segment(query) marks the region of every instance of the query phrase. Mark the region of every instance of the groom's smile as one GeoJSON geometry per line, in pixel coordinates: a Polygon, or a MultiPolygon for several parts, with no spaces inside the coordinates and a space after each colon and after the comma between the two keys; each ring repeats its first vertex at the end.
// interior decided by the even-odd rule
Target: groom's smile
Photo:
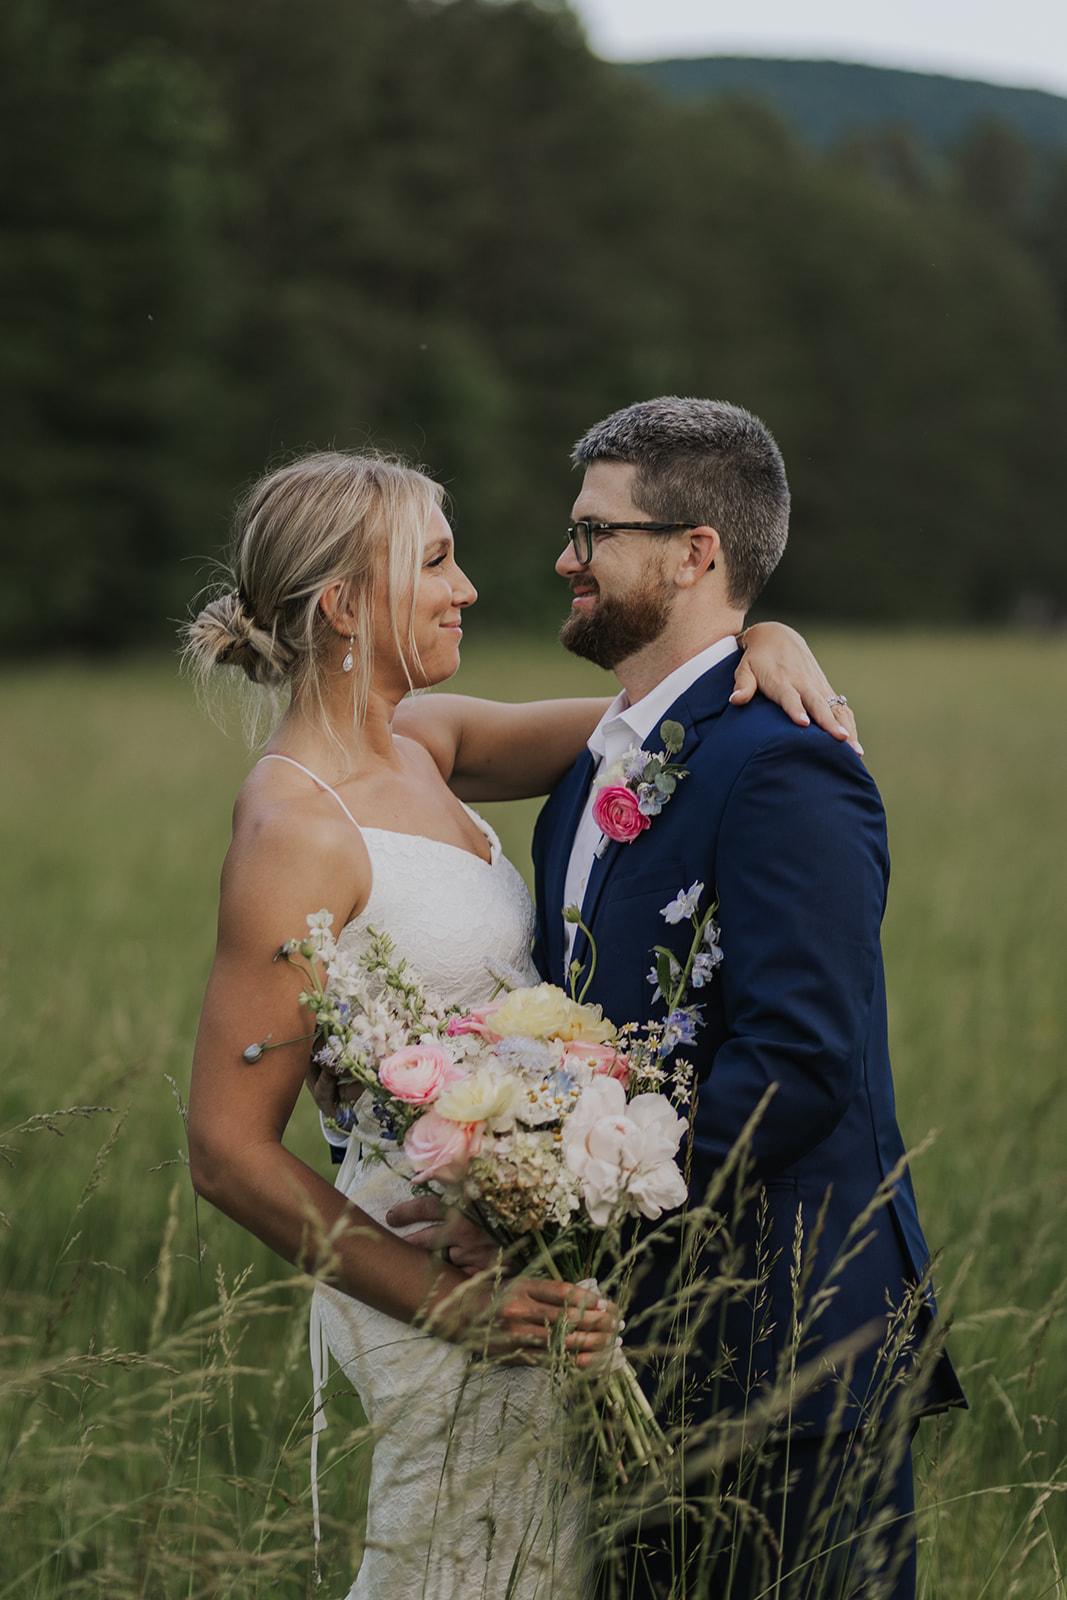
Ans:
{"type": "Polygon", "coordinates": [[[599,587],[591,578],[577,577],[570,582],[573,596],[572,607],[589,606],[597,597],[599,593],[599,587]]]}
{"type": "Polygon", "coordinates": [[[666,550],[663,541],[640,531],[650,516],[632,500],[633,467],[620,463],[598,462],[590,466],[571,513],[575,521],[586,519],[595,525],[588,560],[581,560],[570,540],[556,563],[556,571],[569,582],[572,593],[571,607],[560,633],[561,644],[572,653],[610,670],[660,637],[670,621],[674,591],[663,566],[666,550]]]}

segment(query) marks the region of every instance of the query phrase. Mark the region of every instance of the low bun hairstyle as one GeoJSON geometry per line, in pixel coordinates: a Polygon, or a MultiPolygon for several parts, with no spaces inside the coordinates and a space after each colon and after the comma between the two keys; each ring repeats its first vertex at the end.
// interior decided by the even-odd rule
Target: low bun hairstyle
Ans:
{"type": "Polygon", "coordinates": [[[183,663],[204,684],[219,665],[239,668],[254,685],[303,699],[307,712],[325,727],[324,684],[338,635],[320,608],[321,597],[330,586],[341,582],[356,619],[353,648],[354,723],[363,722],[373,664],[371,642],[375,590],[384,574],[394,638],[410,669],[417,660],[413,636],[399,638],[399,603],[418,578],[426,529],[433,511],[444,499],[440,486],[412,467],[383,457],[330,452],[301,457],[258,481],[237,509],[230,552],[230,590],[211,600],[183,630],[183,663]]]}
{"type": "Polygon", "coordinates": [[[235,589],[210,602],[186,630],[186,656],[196,668],[209,670],[216,665],[230,665],[242,668],[251,682],[273,688],[282,687],[295,660],[295,652],[274,630],[268,631],[260,627],[239,590],[235,589]]]}

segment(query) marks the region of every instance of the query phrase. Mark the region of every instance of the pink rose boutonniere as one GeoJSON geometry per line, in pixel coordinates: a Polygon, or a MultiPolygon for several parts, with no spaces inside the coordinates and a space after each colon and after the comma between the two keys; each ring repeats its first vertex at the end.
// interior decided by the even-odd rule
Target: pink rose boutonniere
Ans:
{"type": "Polygon", "coordinates": [[[681,749],[684,741],[684,729],[679,723],[668,720],[661,725],[660,732],[665,748],[660,753],[650,754],[642,749],[631,749],[604,772],[591,813],[603,836],[596,854],[601,854],[608,840],[629,844],[649,827],[652,817],[656,816],[673,794],[679,781],[687,775],[687,770],[670,761],[681,749]]]}
{"type": "Polygon", "coordinates": [[[593,806],[593,818],[603,834],[609,839],[623,843],[629,843],[650,826],[650,816],[641,812],[637,796],[633,790],[623,785],[609,784],[600,789],[593,806]]]}

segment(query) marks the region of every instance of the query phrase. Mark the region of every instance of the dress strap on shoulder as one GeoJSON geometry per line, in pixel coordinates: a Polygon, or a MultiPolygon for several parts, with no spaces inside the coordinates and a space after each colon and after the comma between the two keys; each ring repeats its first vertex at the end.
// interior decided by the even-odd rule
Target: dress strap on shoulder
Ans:
{"type": "Polygon", "coordinates": [[[261,761],[272,759],[280,760],[292,765],[302,772],[318,787],[333,797],[356,829],[361,831],[358,823],[345,803],[335,790],[304,765],[292,758],[278,753],[268,753],[262,757],[261,761]]]}

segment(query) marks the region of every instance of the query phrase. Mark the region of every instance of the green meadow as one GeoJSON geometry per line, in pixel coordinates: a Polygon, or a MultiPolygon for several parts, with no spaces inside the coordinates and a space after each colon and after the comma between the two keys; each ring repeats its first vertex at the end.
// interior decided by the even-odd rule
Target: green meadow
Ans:
{"type": "MultiPolygon", "coordinates": [[[[234,715],[228,735],[205,714],[168,660],[10,670],[0,680],[6,758],[0,812],[3,1103],[0,1112],[0,1511],[0,1597],[341,1595],[357,1563],[368,1452],[359,1404],[338,1390],[322,1445],[323,1587],[315,1589],[308,1473],[311,1372],[306,1349],[307,1283],[192,1195],[185,1164],[182,1108],[199,1003],[212,952],[216,889],[233,796],[251,760],[234,715]]],[[[889,814],[893,877],[885,934],[899,1119],[916,1156],[914,1177],[971,1412],[923,1425],[919,1435],[921,1595],[926,1600],[1067,1596],[1067,992],[1066,642],[1019,636],[824,633],[812,639],[835,686],[848,694],[889,814]]],[[[507,698],[610,690],[610,680],[545,646],[475,637],[455,688],[507,698]]],[[[534,804],[485,808],[515,860],[525,865],[534,804]]],[[[294,1119],[290,1142],[314,1165],[328,1166],[309,1100],[294,1119]]]]}

